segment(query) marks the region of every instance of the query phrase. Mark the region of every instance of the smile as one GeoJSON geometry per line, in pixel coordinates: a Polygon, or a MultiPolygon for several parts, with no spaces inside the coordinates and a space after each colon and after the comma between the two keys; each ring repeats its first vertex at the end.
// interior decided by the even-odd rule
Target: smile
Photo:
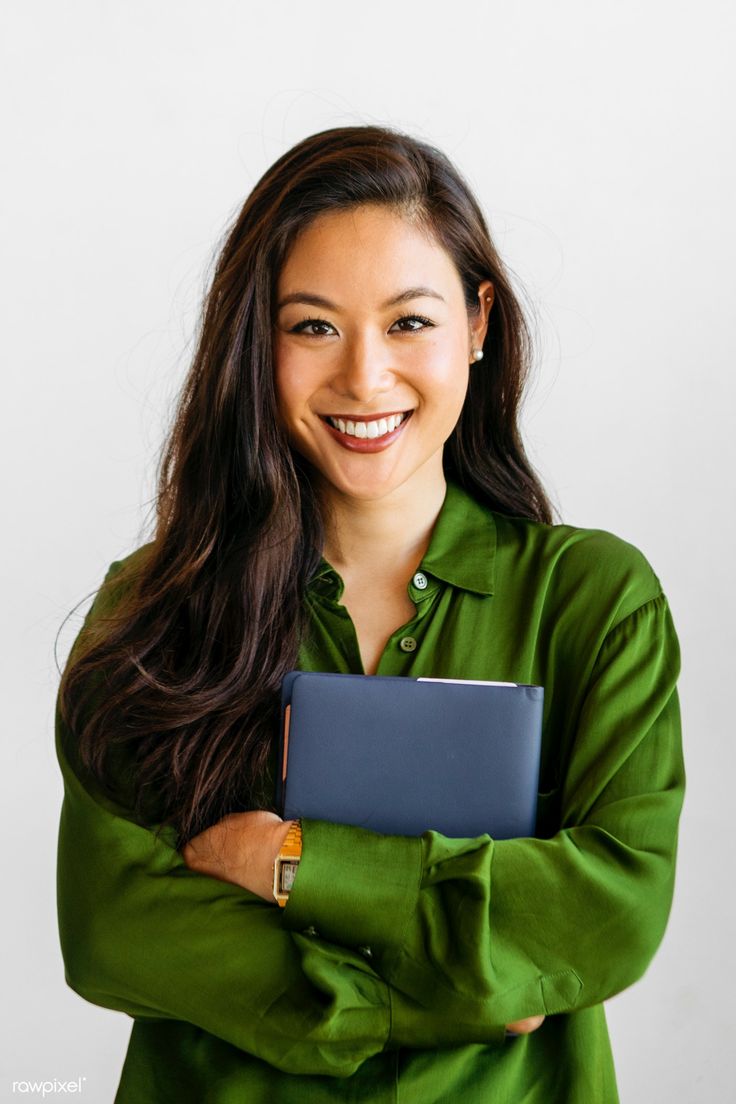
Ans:
{"type": "Polygon", "coordinates": [[[328,422],[342,433],[361,439],[375,439],[383,436],[395,430],[406,417],[406,413],[400,413],[369,421],[344,419],[327,415],[328,422]]]}
{"type": "Polygon", "coordinates": [[[378,451],[392,444],[401,433],[413,413],[413,409],[384,415],[377,418],[369,418],[358,416],[352,418],[328,415],[320,416],[330,435],[344,447],[352,451],[369,452],[378,451]]]}

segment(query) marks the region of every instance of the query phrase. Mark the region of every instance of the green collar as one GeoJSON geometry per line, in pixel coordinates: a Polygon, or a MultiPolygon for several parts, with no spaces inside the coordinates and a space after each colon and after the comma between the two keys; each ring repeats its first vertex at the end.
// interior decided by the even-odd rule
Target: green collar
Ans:
{"type": "MultiPolygon", "coordinates": [[[[429,546],[419,567],[423,571],[459,588],[485,595],[493,595],[496,542],[496,526],[491,509],[483,505],[453,481],[447,480],[446,495],[431,536],[429,546]]],[[[338,573],[323,557],[317,570],[310,581],[309,586],[317,585],[317,589],[339,601],[344,586],[338,573]]]]}
{"type": "Polygon", "coordinates": [[[457,587],[485,595],[493,595],[496,542],[496,525],[490,508],[481,504],[457,484],[448,479],[446,496],[431,536],[430,543],[421,565],[424,570],[457,587]]]}

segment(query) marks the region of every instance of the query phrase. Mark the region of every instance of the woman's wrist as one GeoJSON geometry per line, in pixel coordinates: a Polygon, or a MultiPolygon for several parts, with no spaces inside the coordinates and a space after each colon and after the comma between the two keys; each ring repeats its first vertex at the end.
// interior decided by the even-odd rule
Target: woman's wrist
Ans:
{"type": "Polygon", "coordinates": [[[270,903],[274,903],[273,886],[273,866],[293,822],[283,820],[275,814],[264,810],[230,815],[197,836],[183,848],[182,855],[187,866],[193,871],[233,883],[261,897],[270,903]]]}

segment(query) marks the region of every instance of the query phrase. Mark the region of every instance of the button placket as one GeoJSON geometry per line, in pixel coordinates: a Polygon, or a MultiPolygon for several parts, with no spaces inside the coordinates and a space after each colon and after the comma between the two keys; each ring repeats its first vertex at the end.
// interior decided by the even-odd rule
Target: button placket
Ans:
{"type": "MultiPolygon", "coordinates": [[[[416,617],[406,624],[405,628],[414,628],[429,612],[433,605],[438,592],[438,586],[436,581],[431,581],[423,571],[416,571],[407,587],[409,596],[416,605],[416,617]]],[[[408,654],[416,652],[419,646],[418,638],[405,631],[400,637],[394,636],[399,648],[403,653],[408,654]]]]}

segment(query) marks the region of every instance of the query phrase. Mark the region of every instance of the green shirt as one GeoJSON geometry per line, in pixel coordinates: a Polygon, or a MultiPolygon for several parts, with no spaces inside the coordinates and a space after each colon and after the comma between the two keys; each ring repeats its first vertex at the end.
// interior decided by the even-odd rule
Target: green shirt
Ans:
{"type": "MultiPolygon", "coordinates": [[[[59,924],[67,981],[82,997],[135,1018],[116,1104],[332,1104],[337,1101],[487,1104],[610,1104],[618,1100],[603,1003],[641,977],[661,941],[672,901],[678,821],[685,787],[676,683],[680,661],[676,634],[661,583],[640,551],[607,531],[538,523],[493,512],[451,482],[427,551],[407,588],[417,614],[387,640],[377,674],[511,681],[545,686],[543,748],[536,839],[449,838],[429,829],[420,837],[391,836],[314,819],[303,819],[303,861],[284,910],[240,888],[187,870],[167,832],[159,839],[74,773],[64,749],[71,737],[57,717],[57,747],[65,785],[59,844],[59,924]],[[543,1026],[529,1036],[505,1037],[505,1023],[545,1013],[543,1026]]],[[[300,669],[362,673],[358,644],[338,575],[324,559],[308,589],[309,633],[300,653],[300,669]]],[[[105,611],[115,587],[102,586],[89,617],[105,611]]]]}

